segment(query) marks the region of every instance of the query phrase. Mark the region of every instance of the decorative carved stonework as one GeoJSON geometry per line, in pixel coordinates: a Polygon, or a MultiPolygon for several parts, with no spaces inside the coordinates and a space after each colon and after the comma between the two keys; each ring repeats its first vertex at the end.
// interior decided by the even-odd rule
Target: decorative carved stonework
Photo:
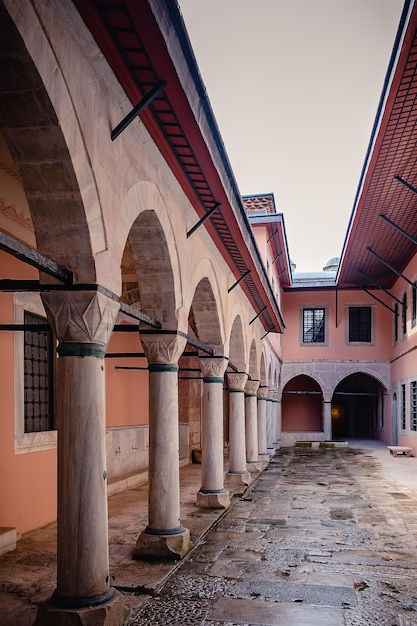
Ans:
{"type": "Polygon", "coordinates": [[[0,198],[0,213],[17,224],[21,227],[33,233],[34,232],[34,228],[31,217],[27,217],[24,211],[17,212],[15,204],[6,205],[4,198],[0,198]]]}
{"type": "Polygon", "coordinates": [[[234,391],[243,391],[245,387],[246,383],[248,379],[248,375],[246,373],[236,372],[231,373],[227,373],[227,378],[228,382],[229,390],[234,391]]]}
{"type": "Polygon", "coordinates": [[[200,357],[201,368],[203,377],[206,378],[223,378],[228,362],[227,357],[219,356],[211,356],[209,357],[200,357]]]}
{"type": "Polygon", "coordinates": [[[269,388],[266,386],[260,386],[258,389],[257,393],[258,399],[262,400],[266,400],[268,398],[269,388]]]}
{"type": "Polygon", "coordinates": [[[56,336],[60,342],[77,343],[94,343],[106,346],[111,335],[119,309],[119,304],[105,295],[95,291],[52,291],[42,293],[41,297],[46,310],[49,322],[53,328],[56,336]]]}
{"type": "Polygon", "coordinates": [[[180,357],[183,352],[186,345],[186,338],[175,334],[154,333],[150,334],[141,333],[140,336],[142,345],[147,358],[150,363],[177,364],[180,357]]]}
{"type": "Polygon", "coordinates": [[[261,381],[252,379],[247,381],[244,390],[246,395],[256,395],[261,381]]]}

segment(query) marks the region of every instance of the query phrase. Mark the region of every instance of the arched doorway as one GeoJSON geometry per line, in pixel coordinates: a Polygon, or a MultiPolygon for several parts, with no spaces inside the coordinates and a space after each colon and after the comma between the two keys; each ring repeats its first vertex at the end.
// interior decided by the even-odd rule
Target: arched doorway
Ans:
{"type": "Polygon", "coordinates": [[[383,427],[384,417],[384,389],[380,382],[370,375],[362,372],[358,372],[348,376],[339,383],[333,393],[331,409],[332,419],[332,433],[333,439],[346,438],[367,438],[378,437],[378,430],[383,427]]]}
{"type": "Polygon", "coordinates": [[[301,431],[314,432],[323,430],[323,398],[322,391],[319,384],[312,378],[306,375],[299,375],[290,380],[284,387],[282,397],[282,431],[301,431]]]}

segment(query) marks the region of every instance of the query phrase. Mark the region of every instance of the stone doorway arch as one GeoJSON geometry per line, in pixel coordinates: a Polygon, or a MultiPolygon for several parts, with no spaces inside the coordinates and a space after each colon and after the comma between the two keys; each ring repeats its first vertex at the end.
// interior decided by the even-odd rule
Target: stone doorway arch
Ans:
{"type": "Polygon", "coordinates": [[[282,398],[282,431],[293,432],[323,432],[323,396],[321,388],[317,381],[307,375],[301,374],[293,378],[287,382],[283,389],[282,398]]]}
{"type": "Polygon", "coordinates": [[[332,422],[332,439],[348,438],[379,438],[378,431],[382,429],[384,425],[385,398],[386,390],[376,378],[364,372],[357,372],[349,375],[339,382],[333,392],[331,408],[332,422]]]}

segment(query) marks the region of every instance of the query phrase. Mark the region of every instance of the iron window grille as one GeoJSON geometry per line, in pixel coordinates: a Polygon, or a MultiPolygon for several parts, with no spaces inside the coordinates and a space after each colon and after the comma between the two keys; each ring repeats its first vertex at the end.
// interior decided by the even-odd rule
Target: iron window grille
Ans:
{"type": "Polygon", "coordinates": [[[356,306],[354,307],[349,307],[349,342],[371,342],[372,338],[371,315],[371,307],[356,306]]]}
{"type": "MultiPolygon", "coordinates": [[[[411,323],[411,327],[415,327],[417,323],[417,289],[413,288],[412,289],[412,302],[411,323]]],[[[417,282],[413,283],[415,284],[417,288],[417,282]]]]}
{"type": "Polygon", "coordinates": [[[406,429],[406,386],[405,384],[401,384],[401,430],[405,431],[406,429]]]}
{"type": "Polygon", "coordinates": [[[402,300],[402,334],[405,335],[407,331],[407,318],[406,314],[407,308],[407,294],[408,293],[404,292],[402,300]]]}
{"type": "Polygon", "coordinates": [[[324,343],[325,339],[325,312],[324,308],[312,308],[308,309],[303,309],[303,343],[324,343]]]}
{"type": "Polygon", "coordinates": [[[396,301],[394,308],[394,343],[397,343],[398,341],[398,317],[399,307],[397,302],[396,301]]]}
{"type": "Polygon", "coordinates": [[[410,386],[410,427],[411,431],[417,431],[417,381],[411,381],[410,386]]]}
{"type": "MultiPolygon", "coordinates": [[[[53,391],[53,364],[54,352],[52,331],[24,330],[24,432],[28,433],[54,430],[53,391]]],[[[45,319],[24,310],[24,325],[37,325],[46,323],[45,319]]]]}

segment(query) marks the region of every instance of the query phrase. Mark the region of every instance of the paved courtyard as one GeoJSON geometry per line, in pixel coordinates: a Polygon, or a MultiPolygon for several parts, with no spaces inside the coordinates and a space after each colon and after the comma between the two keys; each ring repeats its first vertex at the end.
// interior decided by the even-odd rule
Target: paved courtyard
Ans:
{"type": "MultiPolygon", "coordinates": [[[[243,625],[272,626],[417,626],[417,459],[409,457],[392,457],[381,442],[355,441],[347,448],[329,450],[281,449],[271,460],[268,466],[242,496],[236,496],[228,513],[198,509],[194,503],[199,484],[199,466],[192,466],[182,469],[182,523],[190,528],[195,547],[182,562],[157,564],[130,560],[130,555],[137,534],[146,524],[146,486],[116,494],[109,499],[111,572],[114,586],[122,592],[131,610],[128,626],[190,625],[225,626],[243,625]]],[[[38,600],[47,598],[54,589],[55,525],[19,541],[17,550],[0,558],[0,625],[5,626],[28,626],[33,622],[38,600]]]]}

